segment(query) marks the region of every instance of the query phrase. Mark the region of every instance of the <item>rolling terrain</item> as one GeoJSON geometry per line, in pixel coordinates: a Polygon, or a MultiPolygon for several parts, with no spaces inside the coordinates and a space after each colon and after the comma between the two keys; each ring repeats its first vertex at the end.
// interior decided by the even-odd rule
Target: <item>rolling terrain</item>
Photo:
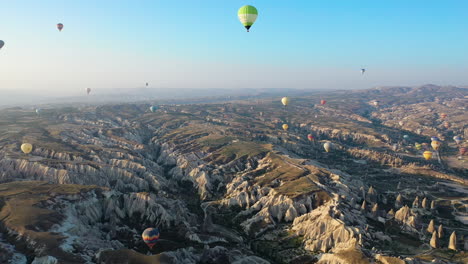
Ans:
{"type": "Polygon", "coordinates": [[[459,154],[459,148],[468,144],[468,88],[425,86],[418,87],[387,87],[364,90],[305,94],[291,97],[291,103],[284,108],[277,96],[205,103],[163,104],[153,113],[149,111],[150,103],[133,103],[92,106],[44,107],[38,116],[32,109],[17,107],[0,110],[0,263],[320,263],[324,264],[409,263],[467,263],[468,256],[468,156],[459,154]],[[141,234],[146,227],[158,227],[162,236],[151,251],[142,241],[141,234]],[[442,146],[429,161],[423,158],[423,150],[429,150],[432,136],[442,138],[442,146]],[[30,154],[23,154],[19,148],[26,141],[35,147],[30,154]],[[324,142],[332,142],[332,148],[328,153],[323,148],[324,142]],[[464,139],[459,145],[451,139],[457,134],[464,139]],[[415,143],[429,143],[420,150],[415,149],[415,143]],[[281,128],[283,124],[289,124],[287,132],[281,128]]]}

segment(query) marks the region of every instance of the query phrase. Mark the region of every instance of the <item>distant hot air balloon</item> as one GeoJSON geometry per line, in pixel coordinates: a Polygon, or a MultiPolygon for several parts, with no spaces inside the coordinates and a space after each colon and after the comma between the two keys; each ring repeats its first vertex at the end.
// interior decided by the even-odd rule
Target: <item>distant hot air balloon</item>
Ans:
{"type": "Polygon", "coordinates": [[[285,106],[287,106],[288,105],[290,101],[289,97],[283,97],[281,100],[282,104],[285,106]]]}
{"type": "Polygon", "coordinates": [[[415,143],[415,147],[417,150],[421,150],[422,148],[422,144],[418,143],[415,143]]]}
{"type": "Polygon", "coordinates": [[[244,26],[247,30],[248,33],[250,29],[256,20],[258,16],[258,12],[256,8],[254,6],[248,5],[244,5],[246,6],[242,6],[238,11],[238,17],[240,21],[244,26]]]}
{"type": "Polygon", "coordinates": [[[283,124],[282,126],[283,130],[287,131],[289,127],[288,124],[283,124]]]}
{"type": "Polygon", "coordinates": [[[441,113],[440,116],[443,120],[444,119],[447,117],[447,114],[445,113],[441,113]]]}
{"type": "Polygon", "coordinates": [[[24,143],[21,145],[21,149],[25,154],[29,154],[32,150],[33,146],[29,143],[24,143]]]}
{"type": "Polygon", "coordinates": [[[4,45],[5,44],[4,41],[0,40],[0,50],[4,45]]]}
{"type": "Polygon", "coordinates": [[[85,89],[87,93],[88,96],[90,94],[91,90],[91,88],[87,88],[85,89]]]}
{"type": "Polygon", "coordinates": [[[398,149],[398,144],[393,144],[392,146],[392,150],[395,151],[399,150],[398,149]]]}
{"type": "Polygon", "coordinates": [[[156,107],[158,106],[152,106],[149,108],[151,112],[156,112],[158,108],[156,107]]]}
{"type": "Polygon", "coordinates": [[[409,135],[405,135],[404,134],[403,139],[408,140],[409,140],[410,136],[409,138],[409,135]]]}
{"type": "Polygon", "coordinates": [[[39,115],[42,111],[42,109],[38,108],[34,111],[37,112],[35,113],[39,115]]]}
{"type": "Polygon", "coordinates": [[[430,151],[425,151],[423,154],[423,155],[426,160],[430,160],[432,157],[433,153],[430,151]]]}
{"type": "Polygon", "coordinates": [[[431,141],[441,141],[439,137],[435,136],[433,136],[432,138],[431,136],[431,141]]]}
{"type": "Polygon", "coordinates": [[[454,136],[453,139],[457,144],[460,144],[463,140],[461,136],[454,136]]]}
{"type": "Polygon", "coordinates": [[[464,155],[467,151],[467,148],[465,147],[460,147],[459,151],[460,155],[464,155]]]}
{"type": "Polygon", "coordinates": [[[380,101],[373,101],[374,106],[378,107],[380,103],[380,101]]]}
{"type": "Polygon", "coordinates": [[[148,82],[146,82],[146,87],[148,87],[148,82]]]}
{"type": "Polygon", "coordinates": [[[320,102],[321,105],[325,105],[327,101],[322,99],[320,102]]]}
{"type": "Polygon", "coordinates": [[[417,129],[416,132],[417,134],[421,134],[422,133],[422,129],[417,129]]]}
{"type": "Polygon", "coordinates": [[[325,142],[323,146],[326,152],[329,152],[331,150],[332,144],[329,142],[325,142]]]}
{"type": "Polygon", "coordinates": [[[445,123],[443,124],[446,129],[448,129],[452,126],[451,125],[450,123],[446,121],[447,122],[443,122],[445,123]]]}
{"type": "Polygon", "coordinates": [[[431,144],[432,148],[437,151],[440,147],[441,143],[440,141],[432,141],[431,144]]]}
{"type": "Polygon", "coordinates": [[[142,234],[143,241],[147,244],[150,249],[155,245],[160,236],[160,234],[158,228],[146,228],[142,234]]]}
{"type": "Polygon", "coordinates": [[[308,134],[307,138],[308,138],[309,141],[313,141],[314,139],[313,135],[312,134],[308,134]]]}
{"type": "Polygon", "coordinates": [[[400,121],[397,123],[401,126],[405,125],[404,124],[404,122],[400,121]]]}
{"type": "Polygon", "coordinates": [[[366,71],[366,69],[362,68],[361,71],[362,76],[366,71]]]}
{"type": "Polygon", "coordinates": [[[57,25],[57,29],[60,31],[62,31],[63,27],[63,24],[62,23],[58,23],[57,25]]]}

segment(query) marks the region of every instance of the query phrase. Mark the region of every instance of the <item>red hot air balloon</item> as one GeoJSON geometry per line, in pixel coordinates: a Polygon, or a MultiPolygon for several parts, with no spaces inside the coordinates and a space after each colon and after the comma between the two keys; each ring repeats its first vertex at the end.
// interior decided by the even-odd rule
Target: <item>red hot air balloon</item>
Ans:
{"type": "Polygon", "coordinates": [[[312,134],[308,134],[307,138],[308,138],[309,141],[313,141],[314,139],[313,135],[312,134]]]}
{"type": "Polygon", "coordinates": [[[321,105],[325,105],[327,101],[322,99],[320,102],[321,105]]]}
{"type": "Polygon", "coordinates": [[[151,250],[156,243],[159,238],[160,234],[158,228],[146,228],[142,234],[142,237],[144,241],[148,246],[151,250]]]}
{"type": "Polygon", "coordinates": [[[60,31],[62,31],[63,27],[63,24],[62,23],[58,23],[57,25],[57,29],[60,31]]]}
{"type": "Polygon", "coordinates": [[[440,116],[443,120],[444,119],[447,117],[447,114],[445,113],[441,113],[440,116]]]}

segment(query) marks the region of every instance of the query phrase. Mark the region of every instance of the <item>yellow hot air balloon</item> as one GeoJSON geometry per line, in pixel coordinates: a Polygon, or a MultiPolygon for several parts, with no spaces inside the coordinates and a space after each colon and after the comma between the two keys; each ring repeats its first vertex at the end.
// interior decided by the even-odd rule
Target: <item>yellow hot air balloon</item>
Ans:
{"type": "Polygon", "coordinates": [[[285,106],[287,106],[288,105],[290,101],[289,97],[283,97],[281,100],[282,104],[285,106]]]}
{"type": "Polygon", "coordinates": [[[329,152],[332,146],[333,145],[329,142],[325,142],[323,146],[326,152],[329,152]]]}
{"type": "Polygon", "coordinates": [[[439,148],[441,144],[439,141],[432,141],[431,144],[432,148],[437,151],[439,148]]]}
{"type": "Polygon", "coordinates": [[[25,143],[21,145],[21,149],[25,154],[29,154],[32,151],[33,147],[30,143],[25,143]]]}
{"type": "Polygon", "coordinates": [[[417,150],[421,150],[422,146],[423,145],[419,143],[415,143],[415,147],[417,150]]]}
{"type": "Polygon", "coordinates": [[[282,126],[283,130],[287,131],[289,127],[288,124],[283,124],[282,126]]]}
{"type": "Polygon", "coordinates": [[[430,160],[432,157],[432,152],[430,151],[425,151],[423,154],[423,155],[426,160],[430,160]]]}

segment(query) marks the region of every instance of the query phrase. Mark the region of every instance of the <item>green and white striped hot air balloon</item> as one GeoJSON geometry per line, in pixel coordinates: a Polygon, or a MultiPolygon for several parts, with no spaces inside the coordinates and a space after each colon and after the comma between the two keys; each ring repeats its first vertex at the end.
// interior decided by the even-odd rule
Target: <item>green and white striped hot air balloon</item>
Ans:
{"type": "Polygon", "coordinates": [[[256,20],[258,16],[258,12],[257,10],[254,6],[248,5],[244,5],[246,6],[242,6],[238,11],[238,16],[240,21],[244,26],[247,30],[248,33],[250,28],[253,25],[256,20]]]}

